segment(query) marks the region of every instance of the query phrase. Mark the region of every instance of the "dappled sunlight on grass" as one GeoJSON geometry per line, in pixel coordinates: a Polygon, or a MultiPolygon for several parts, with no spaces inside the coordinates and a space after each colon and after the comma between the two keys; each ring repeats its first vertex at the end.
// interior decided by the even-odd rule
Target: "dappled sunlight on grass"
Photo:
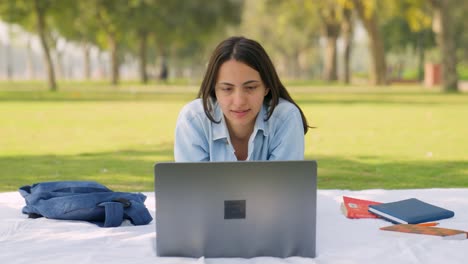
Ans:
{"type": "MultiPolygon", "coordinates": [[[[197,86],[144,86],[132,84],[115,87],[87,84],[81,85],[71,83],[54,93],[39,89],[27,90],[35,85],[26,83],[20,90],[5,88],[6,83],[0,84],[0,191],[13,191],[21,186],[43,181],[60,180],[94,180],[105,184],[116,191],[151,191],[153,187],[153,165],[159,161],[171,161],[173,157],[174,130],[177,117],[181,107],[196,96],[197,86]]],[[[368,86],[324,86],[317,87],[292,86],[290,90],[307,117],[310,125],[317,128],[310,129],[306,137],[305,155],[309,159],[317,159],[319,166],[319,187],[337,189],[468,187],[468,124],[465,119],[468,115],[468,94],[446,94],[436,90],[427,90],[419,86],[372,87],[368,86]]]]}
{"type": "Polygon", "coordinates": [[[0,157],[0,166],[2,169],[2,178],[0,187],[0,191],[14,190],[23,185],[29,185],[37,182],[59,180],[88,180],[97,181],[117,190],[125,191],[132,190],[147,191],[153,189],[153,167],[156,162],[173,160],[172,144],[165,144],[163,145],[155,145],[144,148],[139,147],[135,149],[127,149],[119,151],[87,153],[72,155],[28,155],[6,156],[0,157]]]}
{"type": "Polygon", "coordinates": [[[462,188],[468,188],[468,181],[467,160],[442,161],[422,160],[386,159],[377,156],[364,158],[360,157],[307,156],[308,159],[316,159],[318,163],[318,180],[319,188],[330,189],[390,189],[413,188],[443,188],[447,187],[462,188]]]}

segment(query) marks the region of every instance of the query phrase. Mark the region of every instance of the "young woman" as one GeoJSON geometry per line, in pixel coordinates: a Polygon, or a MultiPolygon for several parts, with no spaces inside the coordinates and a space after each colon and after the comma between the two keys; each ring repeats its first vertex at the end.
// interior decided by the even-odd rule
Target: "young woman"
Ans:
{"type": "Polygon", "coordinates": [[[309,127],[303,112],[293,100],[281,82],[269,57],[261,45],[256,41],[242,37],[230,37],[219,44],[214,51],[210,59],[197,99],[184,106],[180,113],[176,124],[174,154],[176,162],[203,161],[269,160],[304,160],[304,136],[307,132],[309,127]]]}

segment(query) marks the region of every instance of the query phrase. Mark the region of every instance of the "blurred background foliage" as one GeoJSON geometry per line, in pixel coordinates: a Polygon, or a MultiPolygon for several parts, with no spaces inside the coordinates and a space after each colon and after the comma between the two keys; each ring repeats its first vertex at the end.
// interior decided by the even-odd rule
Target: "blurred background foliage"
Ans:
{"type": "Polygon", "coordinates": [[[460,80],[468,80],[468,34],[466,30],[468,22],[463,15],[468,9],[468,1],[444,0],[382,0],[225,0],[221,1],[199,0],[79,0],[1,0],[0,5],[0,78],[9,80],[22,79],[45,79],[50,90],[58,89],[57,80],[96,80],[105,79],[115,86],[123,79],[138,80],[144,84],[157,79],[164,81],[183,79],[193,83],[198,83],[203,73],[210,53],[219,41],[231,35],[242,35],[259,41],[269,53],[282,77],[289,80],[321,80],[325,82],[350,84],[363,82],[375,85],[388,85],[394,82],[422,82],[425,76],[425,66],[429,63],[441,65],[441,86],[444,91],[455,92],[461,90],[460,80]]]}

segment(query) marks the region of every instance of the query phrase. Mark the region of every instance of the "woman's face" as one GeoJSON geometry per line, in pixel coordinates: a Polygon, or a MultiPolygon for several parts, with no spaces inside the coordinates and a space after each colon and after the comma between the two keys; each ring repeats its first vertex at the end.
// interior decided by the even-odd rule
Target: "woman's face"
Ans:
{"type": "Polygon", "coordinates": [[[218,73],[215,89],[216,98],[221,108],[229,128],[237,132],[244,133],[252,132],[256,118],[262,106],[264,98],[268,94],[269,89],[265,87],[258,71],[241,62],[231,59],[222,64],[218,73]]]}

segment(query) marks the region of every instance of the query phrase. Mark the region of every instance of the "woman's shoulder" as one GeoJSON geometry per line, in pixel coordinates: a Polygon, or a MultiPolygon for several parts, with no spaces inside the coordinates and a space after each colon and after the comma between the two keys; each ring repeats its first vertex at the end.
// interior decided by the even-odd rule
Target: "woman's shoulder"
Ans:
{"type": "Polygon", "coordinates": [[[282,98],[280,98],[277,105],[274,110],[272,116],[274,116],[280,119],[281,119],[285,118],[293,113],[299,113],[299,109],[292,103],[282,98]]]}
{"type": "Polygon", "coordinates": [[[199,98],[187,103],[180,111],[179,117],[184,117],[188,119],[192,119],[196,117],[201,115],[205,115],[204,109],[203,106],[202,99],[199,98]]]}

